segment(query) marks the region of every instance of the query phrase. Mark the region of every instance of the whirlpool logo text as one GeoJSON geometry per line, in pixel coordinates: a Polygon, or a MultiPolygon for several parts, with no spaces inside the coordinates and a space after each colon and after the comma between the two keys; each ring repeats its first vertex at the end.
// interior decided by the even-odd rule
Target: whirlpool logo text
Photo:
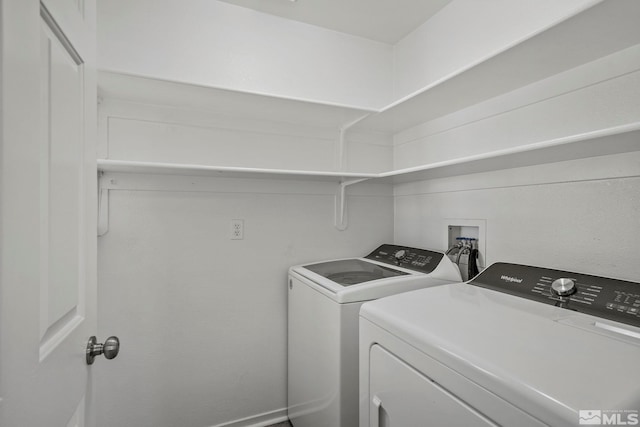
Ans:
{"type": "Polygon", "coordinates": [[[504,275],[503,276],[502,274],[501,279],[507,282],[514,283],[522,283],[524,279],[520,279],[515,277],[504,275]]]}

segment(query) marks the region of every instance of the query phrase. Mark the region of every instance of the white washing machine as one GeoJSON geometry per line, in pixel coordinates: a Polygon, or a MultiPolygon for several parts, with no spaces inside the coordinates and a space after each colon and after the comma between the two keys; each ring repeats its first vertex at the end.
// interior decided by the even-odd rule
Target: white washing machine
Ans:
{"type": "Polygon", "coordinates": [[[458,268],[441,252],[391,245],[383,245],[364,258],[341,259],[294,267],[289,270],[288,313],[288,415],[294,427],[354,427],[358,425],[358,313],[363,302],[399,293],[426,287],[441,285],[461,280],[458,268]]]}
{"type": "Polygon", "coordinates": [[[360,426],[463,426],[527,426],[638,425],[640,404],[640,284],[570,272],[498,262],[490,266],[472,281],[415,291],[363,304],[360,316],[360,426]]]}

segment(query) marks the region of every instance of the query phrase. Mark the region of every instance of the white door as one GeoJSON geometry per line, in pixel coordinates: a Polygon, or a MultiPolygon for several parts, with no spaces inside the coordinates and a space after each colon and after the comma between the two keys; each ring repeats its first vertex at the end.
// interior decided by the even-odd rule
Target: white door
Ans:
{"type": "Polygon", "coordinates": [[[100,360],[92,366],[85,364],[85,348],[88,338],[96,332],[96,177],[95,154],[96,114],[95,51],[95,0],[0,0],[2,103],[1,115],[0,178],[0,426],[5,427],[79,427],[91,424],[91,371],[106,361],[100,360]]]}

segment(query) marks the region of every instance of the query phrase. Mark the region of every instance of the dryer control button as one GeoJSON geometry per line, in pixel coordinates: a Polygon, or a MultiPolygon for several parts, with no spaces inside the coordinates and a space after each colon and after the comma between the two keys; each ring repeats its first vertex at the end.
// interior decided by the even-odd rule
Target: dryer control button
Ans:
{"type": "Polygon", "coordinates": [[[573,280],[566,278],[561,278],[556,280],[552,283],[551,288],[555,294],[561,296],[565,296],[570,295],[576,292],[575,282],[573,280]]]}

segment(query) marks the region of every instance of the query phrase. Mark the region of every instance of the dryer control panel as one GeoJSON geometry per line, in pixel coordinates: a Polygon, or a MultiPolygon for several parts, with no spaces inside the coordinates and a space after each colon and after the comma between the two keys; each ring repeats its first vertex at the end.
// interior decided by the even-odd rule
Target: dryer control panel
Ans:
{"type": "Polygon", "coordinates": [[[495,263],[486,269],[473,280],[469,284],[478,286],[549,304],[567,309],[640,327],[640,283],[626,281],[571,272],[509,263],[495,263]]]}
{"type": "Polygon", "coordinates": [[[366,258],[389,264],[394,265],[424,273],[430,273],[436,268],[444,256],[443,253],[422,249],[386,244],[379,247],[374,251],[365,257],[366,258]]]}

